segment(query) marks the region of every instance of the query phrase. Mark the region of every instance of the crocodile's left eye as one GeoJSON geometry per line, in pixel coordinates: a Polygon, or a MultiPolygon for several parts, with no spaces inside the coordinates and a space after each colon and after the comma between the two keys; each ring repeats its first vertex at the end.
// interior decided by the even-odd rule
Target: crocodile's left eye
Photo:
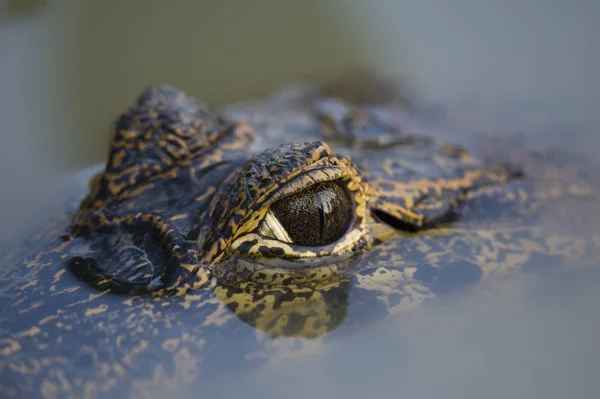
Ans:
{"type": "Polygon", "coordinates": [[[232,256],[238,264],[250,262],[269,267],[288,269],[300,269],[333,264],[348,258],[367,245],[366,204],[361,185],[355,183],[351,176],[343,176],[337,179],[320,181],[301,189],[290,190],[290,187],[281,188],[278,192],[288,194],[263,204],[261,208],[249,214],[227,251],[230,261],[232,256]]]}
{"type": "Polygon", "coordinates": [[[371,244],[369,230],[372,220],[368,209],[369,187],[363,180],[363,176],[349,158],[332,154],[324,142],[293,143],[274,149],[268,150],[252,159],[225,181],[222,192],[211,204],[212,213],[207,215],[209,221],[199,233],[199,263],[214,265],[212,270],[215,275],[276,284],[288,284],[292,275],[295,282],[312,280],[316,274],[322,279],[343,269],[353,257],[371,244]]]}
{"type": "Polygon", "coordinates": [[[324,182],[312,186],[296,194],[283,198],[272,204],[261,225],[260,231],[264,236],[276,239],[283,242],[309,246],[319,246],[329,244],[339,239],[348,229],[353,219],[354,207],[345,189],[335,182],[324,182]]]}

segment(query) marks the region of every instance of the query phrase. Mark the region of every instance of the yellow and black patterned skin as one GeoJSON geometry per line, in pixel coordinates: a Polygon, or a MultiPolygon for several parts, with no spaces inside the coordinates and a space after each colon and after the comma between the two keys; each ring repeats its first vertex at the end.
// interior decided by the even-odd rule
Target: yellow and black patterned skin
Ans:
{"type": "Polygon", "coordinates": [[[136,103],[117,120],[107,166],[91,179],[87,193],[74,191],[75,200],[49,229],[37,232],[2,261],[0,285],[0,397],[139,397],[200,392],[204,383],[225,370],[229,377],[276,354],[278,339],[325,339],[343,324],[357,327],[497,274],[534,265],[576,264],[600,243],[600,238],[566,229],[557,234],[543,227],[550,212],[556,220],[572,220],[581,201],[597,201],[597,188],[584,164],[559,152],[512,151],[493,154],[481,145],[483,157],[476,157],[465,148],[412,130],[402,121],[412,110],[393,101],[375,106],[325,95],[323,91],[307,86],[264,100],[215,109],[205,107],[175,88],[157,85],[144,92],[136,103]],[[309,246],[300,239],[281,240],[265,222],[282,201],[309,192],[342,194],[350,206],[346,226],[340,236],[309,246]]]}

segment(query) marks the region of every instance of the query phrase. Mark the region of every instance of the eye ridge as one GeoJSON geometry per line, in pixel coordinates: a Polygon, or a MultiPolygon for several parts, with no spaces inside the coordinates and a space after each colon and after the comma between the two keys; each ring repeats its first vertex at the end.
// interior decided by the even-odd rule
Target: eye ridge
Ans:
{"type": "Polygon", "coordinates": [[[353,219],[352,212],[355,207],[346,190],[335,181],[326,181],[311,186],[294,194],[282,198],[271,205],[271,210],[281,227],[291,239],[291,243],[309,246],[316,246],[330,244],[341,238],[348,229],[353,219]]]}

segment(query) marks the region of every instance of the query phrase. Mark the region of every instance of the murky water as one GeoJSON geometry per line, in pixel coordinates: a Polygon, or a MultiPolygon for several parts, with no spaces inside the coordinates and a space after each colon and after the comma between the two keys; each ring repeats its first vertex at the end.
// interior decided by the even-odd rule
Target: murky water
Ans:
{"type": "Polygon", "coordinates": [[[600,273],[596,270],[582,273],[549,271],[510,277],[461,294],[422,306],[409,312],[369,326],[356,335],[325,345],[319,342],[310,342],[305,354],[289,358],[283,356],[270,360],[269,364],[232,382],[227,378],[206,383],[208,392],[227,397],[243,394],[249,397],[346,397],[350,398],[375,397],[520,398],[534,398],[595,397],[600,387],[597,376],[600,365],[600,348],[595,343],[600,327],[600,320],[595,316],[600,302],[597,290],[600,273]]]}
{"type": "MultiPolygon", "coordinates": [[[[401,70],[423,91],[461,110],[454,122],[489,135],[519,134],[527,148],[560,148],[590,156],[593,164],[600,145],[597,119],[599,50],[590,37],[597,37],[600,16],[596,2],[529,2],[487,7],[466,1],[449,8],[435,2],[427,5],[441,12],[428,14],[421,6],[382,2],[367,10],[357,1],[354,7],[319,9],[315,2],[303,10],[305,25],[321,17],[321,30],[311,30],[310,44],[301,47],[303,25],[299,22],[296,35],[286,34],[296,48],[279,43],[253,51],[230,35],[208,57],[188,40],[155,63],[142,58],[159,46],[168,48],[178,35],[144,35],[141,30],[129,30],[129,18],[137,12],[134,7],[119,20],[116,8],[87,8],[73,3],[70,11],[83,19],[69,18],[66,9],[20,17],[3,26],[4,32],[26,41],[21,49],[3,67],[20,78],[8,81],[15,100],[4,120],[12,134],[8,142],[15,151],[3,151],[1,177],[15,190],[3,191],[1,241],[9,242],[33,225],[42,225],[58,212],[70,183],[54,184],[56,171],[95,163],[104,157],[108,121],[128,104],[142,86],[157,80],[178,84],[204,100],[222,102],[266,92],[286,81],[356,65],[375,65],[394,72],[401,70]],[[358,32],[345,25],[328,35],[332,17],[382,26],[358,32]],[[43,58],[39,38],[45,34],[57,38],[46,47],[59,56],[43,58]],[[401,35],[408,44],[411,61],[398,60],[403,53],[394,39],[401,35]],[[188,54],[177,69],[172,61],[181,53],[188,54]],[[107,21],[115,21],[112,32],[104,32],[107,21]],[[218,79],[212,79],[224,65],[228,66],[218,79]],[[122,62],[108,60],[114,51],[122,62]],[[320,32],[330,40],[318,42],[320,32]],[[64,59],[80,61],[69,65],[64,59]]],[[[509,273],[433,299],[414,309],[358,325],[354,316],[360,307],[350,292],[347,321],[327,335],[318,339],[268,338],[239,320],[227,325],[228,331],[211,330],[206,346],[209,354],[196,370],[198,382],[193,389],[185,388],[185,372],[177,389],[180,397],[320,397],[573,398],[597,397],[600,387],[600,345],[596,344],[600,331],[600,259],[591,256],[577,265],[548,268],[542,262],[524,272],[509,273]],[[266,350],[248,354],[246,343],[234,341],[239,336],[254,336],[266,350]]],[[[571,225],[554,225],[550,214],[547,229],[579,231],[581,235],[597,234],[599,203],[581,202],[579,216],[571,225]]],[[[264,42],[271,36],[268,29],[253,31],[257,18],[238,25],[240,30],[254,33],[253,40],[264,42]]],[[[193,21],[187,21],[185,35],[194,38],[193,21]]],[[[231,10],[211,11],[226,21],[231,10]]],[[[217,33],[222,25],[216,22],[206,30],[217,33]]],[[[149,16],[151,21],[162,20],[160,11],[149,16]]],[[[173,11],[174,20],[182,19],[182,13],[173,11]]],[[[270,29],[281,30],[284,24],[273,24],[270,29]]]]}

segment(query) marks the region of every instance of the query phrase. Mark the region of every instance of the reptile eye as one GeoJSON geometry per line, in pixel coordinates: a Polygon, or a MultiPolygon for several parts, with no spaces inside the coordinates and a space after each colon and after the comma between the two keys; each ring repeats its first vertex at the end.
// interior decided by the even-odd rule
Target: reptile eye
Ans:
{"type": "Polygon", "coordinates": [[[317,246],[329,244],[337,240],[347,231],[352,219],[353,206],[346,192],[339,184],[332,181],[316,184],[298,193],[284,198],[272,204],[261,226],[261,232],[264,236],[275,238],[284,242],[308,246],[317,246]]]}
{"type": "Polygon", "coordinates": [[[341,276],[354,257],[372,244],[369,234],[372,218],[368,211],[369,187],[358,170],[348,157],[333,155],[324,142],[290,143],[255,156],[240,170],[231,175],[220,196],[215,196],[211,204],[214,214],[199,232],[199,263],[214,265],[212,270],[220,281],[235,285],[248,282],[270,285],[305,284],[341,276]]]}

